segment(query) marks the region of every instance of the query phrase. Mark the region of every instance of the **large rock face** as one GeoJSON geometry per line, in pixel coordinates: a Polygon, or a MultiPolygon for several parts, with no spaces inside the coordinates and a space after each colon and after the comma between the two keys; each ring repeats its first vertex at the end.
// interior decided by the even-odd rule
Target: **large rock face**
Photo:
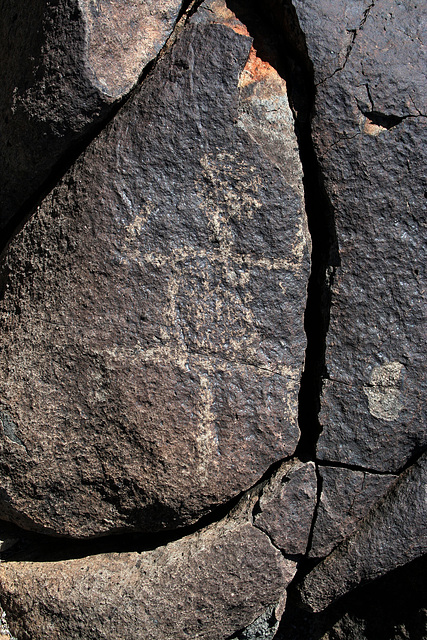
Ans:
{"type": "Polygon", "coordinates": [[[403,587],[410,606],[387,603],[386,613],[356,609],[357,595],[371,582],[362,602],[386,602],[389,586],[422,574],[427,554],[424,336],[425,238],[425,49],[421,5],[397,0],[265,0],[212,0],[190,3],[55,0],[35,3],[33,23],[13,3],[3,0],[4,26],[2,95],[6,141],[0,153],[4,221],[26,200],[0,259],[0,307],[2,322],[0,361],[0,600],[17,640],[93,638],[243,640],[390,639],[394,633],[425,638],[426,597],[403,587]],[[305,206],[313,242],[311,275],[306,221],[305,206]],[[20,33],[30,45],[22,65],[20,33]]]}
{"type": "Polygon", "coordinates": [[[48,176],[60,157],[81,138],[89,133],[95,124],[107,116],[113,105],[134,86],[143,69],[157,54],[170,34],[181,10],[181,2],[177,0],[163,0],[159,2],[132,0],[93,1],[89,0],[33,0],[30,12],[26,6],[13,0],[1,0],[0,53],[2,64],[0,103],[1,142],[0,149],[0,229],[13,217],[25,201],[29,199],[48,176]]]}
{"type": "Polygon", "coordinates": [[[425,50],[419,44],[423,37],[423,14],[414,4],[380,1],[374,3],[341,2],[338,17],[318,8],[318,3],[295,2],[318,84],[313,125],[313,136],[326,187],[335,215],[341,265],[336,271],[332,289],[331,321],[327,338],[326,361],[328,379],[325,383],[320,418],[323,429],[318,446],[319,459],[388,472],[398,471],[427,444],[425,408],[426,383],[424,361],[425,323],[424,293],[426,256],[424,236],[425,214],[425,160],[427,99],[424,80],[425,50]]]}
{"type": "Polygon", "coordinates": [[[309,262],[300,168],[285,83],[270,65],[258,60],[243,26],[218,2],[196,13],[133,98],[75,164],[11,243],[2,261],[3,299],[1,305],[3,328],[0,384],[3,473],[1,479],[3,515],[28,528],[43,528],[62,535],[87,536],[124,529],[154,530],[188,524],[257,481],[273,462],[292,454],[298,441],[297,396],[305,348],[303,322],[309,262]],[[276,119],[257,124],[257,113],[273,111],[276,119]]]}

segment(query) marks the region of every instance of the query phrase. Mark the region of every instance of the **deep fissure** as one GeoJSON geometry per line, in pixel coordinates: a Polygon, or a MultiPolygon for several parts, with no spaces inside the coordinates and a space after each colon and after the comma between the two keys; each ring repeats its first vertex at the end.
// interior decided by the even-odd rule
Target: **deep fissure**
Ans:
{"type": "Polygon", "coordinates": [[[229,0],[227,5],[245,25],[253,39],[257,55],[271,64],[286,81],[290,105],[294,115],[295,128],[302,167],[306,214],[312,242],[311,271],[308,286],[304,324],[307,340],[305,363],[301,381],[298,406],[298,418],[301,435],[295,455],[304,462],[314,461],[316,466],[317,496],[305,556],[299,559],[297,572],[287,590],[291,597],[297,586],[320,560],[307,557],[311,546],[322,487],[322,479],[317,466],[316,445],[322,429],[319,419],[321,391],[323,379],[327,377],[325,358],[331,301],[331,291],[336,268],[341,265],[333,210],[325,189],[312,137],[311,120],[316,90],[312,64],[306,47],[305,38],[292,3],[287,0],[283,3],[271,0],[262,5],[256,0],[245,3],[229,0]]]}

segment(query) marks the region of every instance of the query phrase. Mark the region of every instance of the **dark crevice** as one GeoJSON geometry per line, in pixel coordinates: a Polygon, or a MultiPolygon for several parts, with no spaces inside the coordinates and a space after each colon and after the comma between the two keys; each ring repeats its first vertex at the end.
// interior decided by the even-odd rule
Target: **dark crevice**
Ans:
{"type": "Polygon", "coordinates": [[[321,466],[339,468],[362,472],[380,475],[399,475],[405,471],[419,460],[427,451],[427,447],[423,446],[415,449],[409,459],[400,468],[388,470],[385,471],[372,468],[366,466],[330,460],[322,460],[318,459],[317,463],[321,466]]]}
{"type": "Polygon", "coordinates": [[[323,484],[323,479],[319,471],[318,464],[315,465],[317,484],[317,499],[314,511],[312,520],[306,549],[305,556],[307,559],[312,546],[312,542],[318,514],[320,503],[320,499],[322,494],[323,484]]]}
{"type": "Polygon", "coordinates": [[[368,473],[380,475],[394,475],[399,472],[393,471],[383,471],[360,465],[348,463],[343,463],[339,461],[324,460],[318,459],[318,465],[326,467],[331,467],[345,469],[355,471],[368,473]]]}
{"type": "Polygon", "coordinates": [[[333,211],[324,187],[312,139],[311,116],[314,104],[315,90],[313,68],[308,55],[304,34],[300,28],[295,10],[290,1],[268,0],[264,3],[253,0],[244,3],[237,0],[228,0],[227,5],[245,25],[254,40],[254,46],[259,57],[269,62],[287,82],[289,100],[295,119],[295,127],[302,166],[306,210],[312,242],[312,267],[309,281],[304,324],[307,338],[306,358],[299,396],[299,423],[301,435],[296,454],[303,461],[315,460],[316,443],[321,430],[318,418],[322,380],[325,375],[326,336],[329,324],[330,291],[335,269],[340,263],[333,211]]]}
{"type": "Polygon", "coordinates": [[[318,86],[324,83],[331,78],[344,69],[348,61],[353,48],[357,37],[359,33],[363,28],[372,9],[375,5],[375,0],[364,10],[363,15],[358,28],[356,29],[347,29],[348,33],[351,33],[351,40],[347,47],[347,49],[343,63],[337,68],[329,75],[315,85],[318,86]]]}
{"type": "Polygon", "coordinates": [[[118,113],[139,89],[141,85],[173,43],[178,29],[183,21],[186,21],[196,10],[203,0],[184,0],[177,21],[171,34],[157,56],[145,66],[134,86],[126,95],[116,101],[105,116],[91,126],[89,131],[81,136],[78,140],[71,144],[67,150],[62,154],[38,189],[27,199],[8,223],[2,228],[0,240],[0,259],[10,243],[27,221],[34,213],[46,196],[50,193],[80,156],[116,116],[118,113]]]}
{"type": "Polygon", "coordinates": [[[400,117],[396,115],[391,114],[387,115],[376,111],[362,111],[363,115],[370,121],[370,123],[386,129],[390,129],[396,126],[402,122],[406,117],[400,117]]]}
{"type": "MultiPolygon", "coordinates": [[[[331,289],[336,268],[340,265],[337,237],[333,210],[325,189],[313,142],[311,124],[316,90],[312,63],[308,55],[305,37],[300,27],[295,10],[290,0],[267,0],[263,3],[253,0],[245,3],[234,0],[228,0],[227,5],[245,25],[253,39],[257,55],[271,64],[287,83],[289,102],[295,118],[295,127],[303,173],[303,180],[306,212],[312,241],[312,264],[308,287],[304,324],[307,340],[306,354],[299,395],[299,424],[301,435],[295,455],[304,462],[316,460],[316,445],[322,429],[319,421],[320,401],[323,379],[327,377],[325,364],[326,336],[328,331],[331,300],[331,289]]],[[[322,485],[322,480],[316,465],[317,481],[317,500],[305,557],[291,558],[298,562],[298,570],[287,590],[291,595],[297,585],[320,560],[306,557],[311,545],[322,485]]]]}
{"type": "Polygon", "coordinates": [[[224,503],[218,506],[191,525],[174,529],[148,533],[134,532],[127,533],[117,532],[87,539],[79,539],[51,534],[33,532],[22,528],[14,524],[0,520],[0,538],[10,541],[7,549],[3,549],[0,553],[1,561],[16,562],[14,561],[49,562],[76,559],[84,557],[108,553],[139,552],[150,551],[186,537],[222,520],[233,510],[244,497],[253,492],[261,493],[263,488],[269,479],[276,473],[283,461],[279,460],[273,463],[261,478],[251,487],[224,503]]]}
{"type": "Polygon", "coordinates": [[[360,109],[363,114],[368,120],[372,124],[385,129],[389,130],[405,121],[405,120],[413,118],[426,117],[421,113],[414,115],[398,116],[394,114],[385,114],[374,110],[368,111],[360,109]]]}

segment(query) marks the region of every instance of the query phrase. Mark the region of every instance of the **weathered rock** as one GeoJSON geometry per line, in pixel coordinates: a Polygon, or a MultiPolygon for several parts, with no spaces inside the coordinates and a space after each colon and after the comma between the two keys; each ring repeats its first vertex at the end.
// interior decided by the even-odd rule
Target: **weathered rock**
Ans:
{"type": "Polygon", "coordinates": [[[49,174],[59,157],[89,131],[92,125],[107,115],[113,104],[131,89],[149,61],[155,57],[171,32],[181,7],[180,0],[163,0],[159,2],[131,0],[118,0],[93,2],[89,0],[36,0],[31,3],[31,13],[26,6],[13,0],[1,0],[0,8],[2,18],[0,30],[0,53],[2,64],[0,103],[1,141],[0,152],[0,227],[4,226],[49,174]]]}
{"type": "Polygon", "coordinates": [[[296,142],[283,82],[273,68],[257,59],[245,30],[221,2],[211,2],[198,11],[131,100],[72,167],[15,238],[2,260],[1,441],[2,452],[1,507],[5,517],[25,527],[81,537],[121,530],[154,530],[187,524],[254,483],[273,462],[293,454],[298,440],[297,396],[305,345],[303,322],[309,264],[306,225],[296,142]],[[255,110],[270,110],[274,105],[285,119],[266,121],[265,128],[250,121],[255,110]],[[289,184],[289,163],[294,170],[289,184]]]}
{"type": "Polygon", "coordinates": [[[306,39],[317,83],[313,136],[325,186],[334,212],[341,259],[333,280],[331,318],[327,341],[326,360],[328,380],[324,387],[320,420],[324,428],[319,440],[318,455],[321,460],[350,464],[387,472],[397,472],[413,456],[421,452],[427,443],[425,403],[426,380],[424,363],[425,323],[424,297],[426,256],[425,213],[426,86],[424,77],[426,48],[420,45],[425,37],[423,11],[414,4],[394,1],[321,3],[296,0],[294,4],[306,39]]]}
{"type": "Polygon", "coordinates": [[[312,539],[309,556],[319,558],[327,555],[345,538],[355,530],[359,521],[365,516],[375,503],[386,491],[395,480],[397,476],[387,475],[380,475],[349,469],[319,466],[319,472],[322,482],[322,487],[312,539]]]}
{"type": "Polygon", "coordinates": [[[8,639],[13,640],[15,640],[10,633],[10,632],[6,618],[6,615],[4,611],[3,611],[0,606],[0,637],[4,640],[8,639]]]}
{"type": "Polygon", "coordinates": [[[252,511],[258,495],[254,492],[244,498],[227,518],[201,531],[154,550],[140,553],[101,554],[74,560],[55,562],[8,562],[0,564],[0,584],[11,630],[21,638],[67,640],[83,637],[87,640],[115,640],[125,634],[128,640],[163,640],[199,638],[215,640],[225,639],[258,619],[278,603],[283,609],[286,587],[295,574],[296,563],[286,559],[270,542],[267,536],[252,525],[252,511]]]}
{"type": "Polygon", "coordinates": [[[413,640],[423,640],[427,635],[427,593],[425,587],[425,579],[427,567],[427,555],[426,555],[381,577],[351,592],[320,613],[313,613],[299,607],[289,589],[285,614],[275,640],[413,640]]]}
{"type": "Polygon", "coordinates": [[[264,613],[246,628],[229,640],[271,640],[275,637],[279,622],[277,620],[275,611],[276,607],[272,606],[264,613]]]}
{"type": "Polygon", "coordinates": [[[403,473],[382,499],[361,522],[353,534],[342,543],[305,578],[300,589],[303,602],[313,611],[320,611],[358,585],[383,575],[427,553],[427,454],[424,454],[416,463],[403,473]]]}
{"type": "Polygon", "coordinates": [[[254,524],[266,533],[276,547],[280,548],[282,552],[288,555],[304,554],[306,551],[316,502],[317,490],[317,480],[314,463],[304,463],[297,461],[292,461],[282,465],[278,471],[267,484],[263,491],[256,509],[257,513],[254,518],[254,524]]]}

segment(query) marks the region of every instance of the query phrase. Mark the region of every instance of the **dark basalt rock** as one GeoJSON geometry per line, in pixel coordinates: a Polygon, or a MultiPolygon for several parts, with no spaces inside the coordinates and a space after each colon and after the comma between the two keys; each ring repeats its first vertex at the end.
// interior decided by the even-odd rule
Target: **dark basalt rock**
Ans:
{"type": "Polygon", "coordinates": [[[362,519],[396,479],[396,476],[388,475],[382,475],[342,468],[318,466],[321,479],[321,492],[309,555],[318,558],[328,555],[339,543],[356,529],[358,522],[362,519]]]}
{"type": "Polygon", "coordinates": [[[314,463],[303,463],[296,460],[284,464],[267,484],[262,493],[257,508],[258,512],[254,517],[254,524],[266,533],[275,545],[286,555],[303,555],[306,551],[316,502],[317,488],[317,481],[314,463]]]}
{"type": "Polygon", "coordinates": [[[30,637],[34,640],[73,640],[79,636],[89,640],[115,640],[124,634],[128,640],[161,640],[199,638],[210,640],[225,640],[244,627],[263,628],[261,621],[267,616],[271,620],[278,608],[282,611],[286,598],[285,590],[296,572],[296,563],[285,558],[270,542],[267,536],[252,524],[252,511],[259,496],[259,488],[243,498],[231,514],[223,520],[200,531],[152,551],[102,554],[67,561],[43,562],[12,562],[0,564],[0,583],[11,629],[19,637],[30,637]]]}
{"type": "Polygon", "coordinates": [[[217,1],[190,21],[133,98],[81,156],[14,239],[2,259],[1,445],[2,449],[1,504],[3,516],[25,527],[80,537],[124,530],[155,530],[187,525],[256,482],[274,461],[292,455],[298,442],[297,397],[305,346],[303,322],[309,261],[300,171],[293,174],[292,185],[284,178],[289,165],[299,168],[294,131],[284,83],[272,67],[258,59],[243,26],[217,1]],[[278,153],[274,121],[251,126],[254,109],[280,111],[281,149],[278,153]],[[271,130],[269,153],[256,142],[258,134],[265,140],[271,130]]]}
{"type": "Polygon", "coordinates": [[[317,86],[313,124],[313,137],[326,189],[334,212],[341,262],[333,277],[331,317],[326,349],[327,381],[324,386],[320,417],[323,428],[318,445],[318,457],[322,460],[343,463],[388,472],[397,472],[427,445],[425,405],[426,382],[424,361],[425,321],[424,293],[426,256],[425,227],[425,163],[427,102],[424,75],[426,49],[419,45],[423,39],[422,12],[416,6],[398,2],[341,2],[334,17],[317,3],[297,1],[295,6],[305,36],[317,86]],[[354,14],[357,9],[359,13],[359,27],[354,14]]]}
{"type": "Polygon", "coordinates": [[[62,156],[93,129],[94,124],[106,117],[114,104],[134,86],[143,69],[157,54],[170,34],[180,12],[181,2],[177,0],[146,1],[142,2],[123,0],[92,2],[88,0],[33,0],[30,12],[26,5],[12,0],[1,0],[0,53],[2,64],[0,102],[1,141],[0,150],[0,228],[4,227],[41,185],[62,156]]]}
{"type": "Polygon", "coordinates": [[[427,553],[427,502],[426,497],[427,475],[427,454],[424,454],[417,462],[404,472],[386,494],[362,521],[352,535],[334,550],[328,557],[315,567],[302,583],[300,590],[303,603],[314,612],[320,611],[357,586],[379,577],[422,556],[427,553]]]}

